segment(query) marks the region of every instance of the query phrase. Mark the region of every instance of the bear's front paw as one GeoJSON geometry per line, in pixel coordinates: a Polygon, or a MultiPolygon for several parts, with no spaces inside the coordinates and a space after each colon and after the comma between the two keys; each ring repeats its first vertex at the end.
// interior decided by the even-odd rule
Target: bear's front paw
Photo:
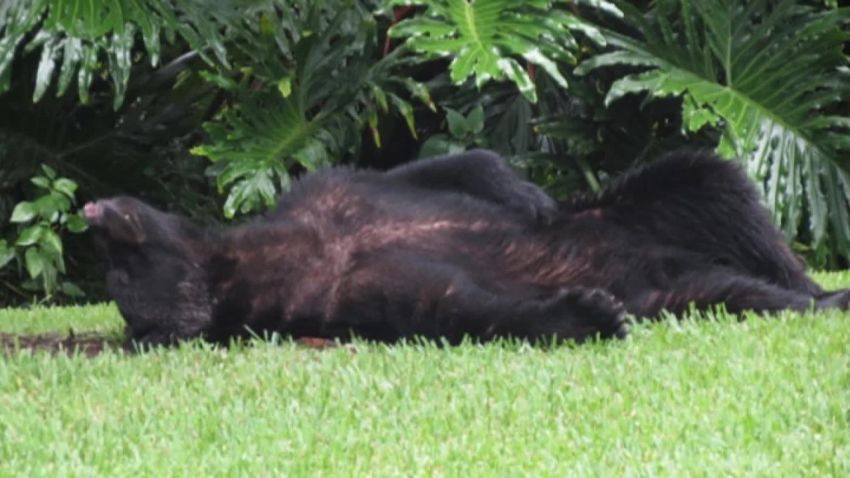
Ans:
{"type": "Polygon", "coordinates": [[[573,339],[580,342],[597,337],[602,338],[625,338],[628,334],[628,324],[626,311],[622,303],[611,294],[603,289],[593,289],[581,287],[560,290],[556,296],[544,302],[544,319],[540,325],[562,339],[573,339]]]}

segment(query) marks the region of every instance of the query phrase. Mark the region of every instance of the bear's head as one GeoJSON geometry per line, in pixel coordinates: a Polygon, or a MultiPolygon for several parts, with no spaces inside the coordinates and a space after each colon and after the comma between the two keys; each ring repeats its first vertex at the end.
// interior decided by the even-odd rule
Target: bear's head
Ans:
{"type": "Polygon", "coordinates": [[[200,335],[211,320],[211,308],[204,264],[204,249],[207,242],[206,232],[179,216],[160,211],[136,199],[128,197],[115,197],[85,204],[83,214],[95,237],[95,242],[105,261],[107,290],[115,301],[127,324],[127,331],[130,338],[146,343],[167,343],[200,335]]]}

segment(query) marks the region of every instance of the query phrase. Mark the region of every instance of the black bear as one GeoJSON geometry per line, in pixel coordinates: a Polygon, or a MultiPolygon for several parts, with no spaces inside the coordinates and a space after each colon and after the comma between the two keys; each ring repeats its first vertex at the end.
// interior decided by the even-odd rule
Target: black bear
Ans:
{"type": "Polygon", "coordinates": [[[679,315],[693,305],[701,310],[720,303],[730,312],[817,308],[848,308],[850,291],[825,292],[809,278],[760,203],[756,189],[737,165],[706,153],[680,152],[622,176],[599,195],[581,196],[558,205],[537,187],[516,175],[503,159],[491,152],[479,151],[415,162],[386,172],[334,168],[306,175],[280,201],[277,210],[246,224],[229,228],[202,228],[177,215],[164,213],[128,196],[88,203],[83,211],[107,260],[107,286],[127,323],[130,338],[156,344],[197,337],[218,343],[251,333],[277,332],[294,337],[363,338],[385,342],[416,336],[457,342],[467,336],[480,341],[502,336],[534,340],[622,337],[627,333],[625,314],[656,318],[663,309],[679,315]]]}

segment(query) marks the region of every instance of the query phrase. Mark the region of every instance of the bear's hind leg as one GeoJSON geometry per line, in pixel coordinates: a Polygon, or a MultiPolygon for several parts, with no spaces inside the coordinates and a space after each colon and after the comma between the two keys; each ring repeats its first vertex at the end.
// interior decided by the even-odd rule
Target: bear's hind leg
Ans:
{"type": "Polygon", "coordinates": [[[601,217],[608,218],[637,233],[650,236],[654,242],[694,252],[703,256],[716,265],[732,269],[739,273],[806,294],[817,294],[823,291],[806,273],[805,267],[788,246],[783,235],[775,225],[767,209],[762,205],[759,192],[740,165],[705,152],[681,151],[617,178],[595,201],[580,197],[560,207],[577,214],[584,210],[597,209],[601,217]]]}
{"type": "Polygon", "coordinates": [[[846,310],[850,309],[850,289],[841,289],[837,290],[824,292],[816,296],[816,303],[818,307],[828,309],[830,308],[846,310]]]}
{"type": "Polygon", "coordinates": [[[386,178],[427,189],[460,192],[496,204],[530,219],[535,219],[548,223],[556,216],[558,207],[557,203],[538,186],[524,179],[509,165],[505,159],[493,152],[479,149],[458,154],[419,160],[391,169],[384,174],[386,178]]]}
{"type": "Polygon", "coordinates": [[[604,338],[623,337],[627,334],[625,308],[608,293],[598,289],[572,288],[560,290],[549,297],[531,296],[527,293],[494,291],[480,285],[459,266],[405,254],[386,256],[379,260],[370,262],[370,267],[349,286],[350,297],[344,309],[339,311],[337,325],[361,334],[365,331],[386,330],[380,336],[385,340],[417,336],[446,339],[451,343],[458,343],[465,337],[486,341],[502,336],[530,340],[583,341],[596,337],[604,338]]]}
{"type": "Polygon", "coordinates": [[[627,301],[627,309],[641,317],[655,318],[664,310],[679,316],[687,312],[692,305],[700,311],[722,304],[729,313],[738,314],[748,310],[758,312],[778,312],[784,310],[802,311],[811,308],[847,308],[849,294],[826,294],[820,297],[774,285],[764,280],[726,270],[697,271],[683,276],[666,288],[645,291],[627,301]]]}

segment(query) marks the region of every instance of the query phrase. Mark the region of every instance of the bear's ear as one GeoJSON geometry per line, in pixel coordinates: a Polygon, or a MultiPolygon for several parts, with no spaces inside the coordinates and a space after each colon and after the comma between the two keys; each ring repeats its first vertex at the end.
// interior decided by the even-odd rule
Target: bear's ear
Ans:
{"type": "Polygon", "coordinates": [[[87,203],[83,209],[83,215],[86,221],[95,232],[105,235],[107,239],[129,244],[140,244],[144,243],[146,236],[141,216],[148,208],[139,202],[128,198],[116,198],[87,203]]]}

